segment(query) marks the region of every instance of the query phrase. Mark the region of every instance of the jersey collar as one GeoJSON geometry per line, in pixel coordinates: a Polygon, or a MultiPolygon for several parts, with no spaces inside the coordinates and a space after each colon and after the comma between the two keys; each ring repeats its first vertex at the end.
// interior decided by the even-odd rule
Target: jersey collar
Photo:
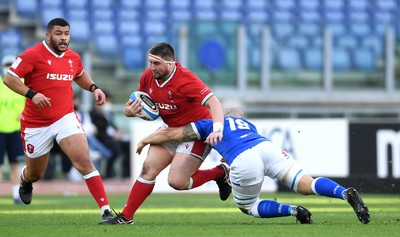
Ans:
{"type": "Polygon", "coordinates": [[[60,55],[56,54],[47,44],[45,40],[42,41],[42,42],[45,47],[51,54],[57,58],[62,58],[65,54],[65,52],[64,52],[60,55]]]}
{"type": "Polygon", "coordinates": [[[171,80],[175,73],[177,68],[176,63],[174,67],[174,68],[171,74],[168,79],[164,81],[161,85],[159,83],[157,79],[156,81],[157,85],[160,87],[162,87],[166,84],[171,80]]]}

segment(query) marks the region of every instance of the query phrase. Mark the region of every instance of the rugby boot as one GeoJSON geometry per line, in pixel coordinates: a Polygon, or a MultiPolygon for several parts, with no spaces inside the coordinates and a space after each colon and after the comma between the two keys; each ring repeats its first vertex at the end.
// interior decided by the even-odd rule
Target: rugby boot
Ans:
{"type": "Polygon", "coordinates": [[[32,192],[33,188],[32,186],[32,182],[30,182],[23,180],[22,176],[21,178],[19,190],[19,195],[22,202],[27,205],[31,203],[32,199],[32,192]]]}
{"type": "Polygon", "coordinates": [[[360,222],[364,224],[368,224],[370,220],[370,216],[369,211],[367,206],[363,201],[361,197],[357,191],[354,188],[350,187],[349,188],[345,190],[345,196],[347,200],[347,202],[351,205],[357,216],[360,222]]]}
{"type": "Polygon", "coordinates": [[[101,225],[109,225],[126,224],[134,224],[133,218],[129,219],[125,217],[123,213],[116,213],[116,216],[112,218],[106,220],[102,220],[102,221],[98,223],[101,225]]]}
{"type": "Polygon", "coordinates": [[[229,175],[229,167],[227,164],[223,163],[217,166],[223,169],[224,173],[222,176],[215,180],[218,186],[219,190],[219,195],[221,200],[223,201],[227,200],[231,193],[232,189],[230,184],[229,175]]]}
{"type": "Polygon", "coordinates": [[[296,215],[296,219],[302,224],[312,224],[313,222],[311,218],[311,212],[310,212],[305,208],[301,206],[297,206],[296,209],[297,213],[296,215]]]}

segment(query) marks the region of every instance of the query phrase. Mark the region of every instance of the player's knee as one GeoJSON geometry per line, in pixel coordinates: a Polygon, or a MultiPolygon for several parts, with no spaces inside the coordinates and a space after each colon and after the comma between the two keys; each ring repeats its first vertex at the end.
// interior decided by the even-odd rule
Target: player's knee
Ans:
{"type": "Polygon", "coordinates": [[[188,188],[188,183],[190,183],[186,180],[177,178],[178,177],[169,177],[168,180],[168,184],[173,188],[176,190],[187,190],[188,188]]]}
{"type": "Polygon", "coordinates": [[[142,167],[141,174],[140,172],[140,177],[144,178],[148,180],[152,180],[156,179],[157,175],[161,172],[156,170],[153,167],[145,163],[144,163],[142,167]]]}
{"type": "Polygon", "coordinates": [[[83,175],[84,175],[94,170],[95,168],[91,160],[89,159],[82,159],[78,161],[80,162],[74,162],[73,164],[76,169],[83,175]]]}
{"type": "Polygon", "coordinates": [[[278,179],[284,183],[287,186],[293,190],[298,193],[300,193],[299,186],[300,181],[302,180],[303,176],[307,175],[303,169],[296,163],[293,163],[293,164],[288,171],[284,174],[280,174],[278,175],[278,179]]]}
{"type": "Polygon", "coordinates": [[[236,204],[240,211],[247,215],[249,215],[257,217],[257,214],[253,214],[258,212],[257,211],[259,201],[258,197],[254,197],[254,198],[243,200],[234,198],[236,204]]]}
{"type": "Polygon", "coordinates": [[[244,214],[252,216],[258,218],[260,217],[258,213],[258,206],[261,200],[257,200],[256,202],[248,203],[249,204],[236,203],[238,207],[244,214]]]}
{"type": "Polygon", "coordinates": [[[314,179],[308,174],[305,174],[300,180],[297,186],[297,191],[299,194],[306,195],[310,195],[315,193],[312,190],[312,183],[314,179]]]}

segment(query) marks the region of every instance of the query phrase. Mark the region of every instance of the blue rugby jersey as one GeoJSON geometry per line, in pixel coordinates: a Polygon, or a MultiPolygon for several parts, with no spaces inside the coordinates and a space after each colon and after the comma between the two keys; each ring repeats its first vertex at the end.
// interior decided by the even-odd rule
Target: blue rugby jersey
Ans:
{"type": "MultiPolygon", "coordinates": [[[[224,124],[223,137],[222,141],[218,142],[213,148],[220,153],[221,156],[228,162],[229,166],[237,156],[244,151],[264,141],[270,141],[267,138],[259,134],[254,124],[243,118],[239,118],[231,116],[227,116],[224,120],[224,124]]],[[[192,126],[199,139],[204,140],[206,139],[208,135],[212,132],[213,128],[213,121],[210,119],[206,119],[204,120],[200,120],[192,123],[192,126]]]]}

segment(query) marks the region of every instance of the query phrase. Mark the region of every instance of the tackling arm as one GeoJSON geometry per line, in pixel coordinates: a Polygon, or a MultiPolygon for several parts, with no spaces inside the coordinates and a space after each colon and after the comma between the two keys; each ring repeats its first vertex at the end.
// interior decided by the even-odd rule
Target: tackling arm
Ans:
{"type": "Polygon", "coordinates": [[[187,124],[187,125],[180,127],[170,127],[163,129],[158,130],[152,133],[144,138],[138,143],[136,153],[140,154],[142,150],[146,145],[151,144],[157,145],[158,144],[162,144],[169,141],[192,141],[197,140],[199,139],[193,129],[191,124],[187,124]]]}

